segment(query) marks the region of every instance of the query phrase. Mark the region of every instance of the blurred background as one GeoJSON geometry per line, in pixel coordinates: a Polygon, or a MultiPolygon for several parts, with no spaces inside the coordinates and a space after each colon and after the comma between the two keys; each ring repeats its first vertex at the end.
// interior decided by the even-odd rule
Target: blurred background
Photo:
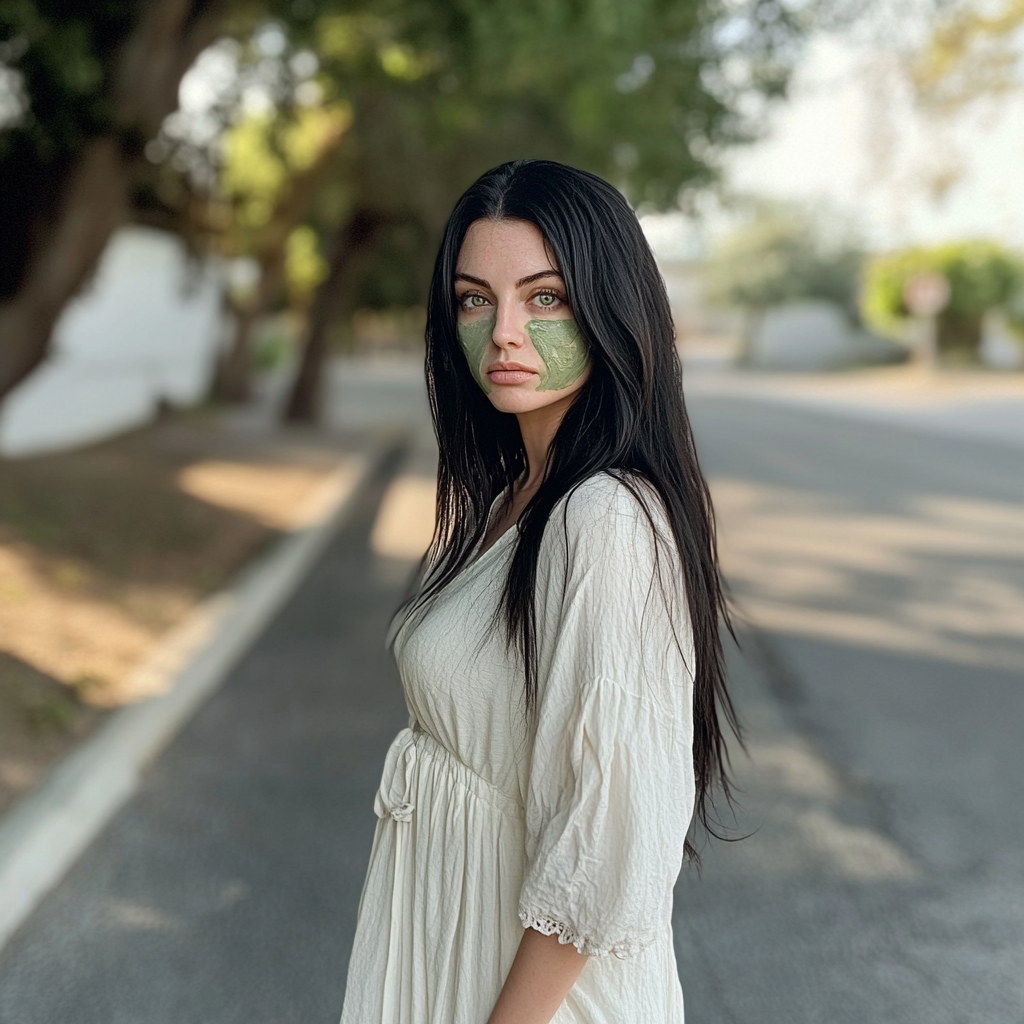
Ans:
{"type": "Polygon", "coordinates": [[[0,0],[0,1022],[274,1022],[337,1019],[384,753],[405,712],[383,633],[432,530],[435,454],[422,378],[424,299],[441,230],[455,199],[485,169],[522,155],[559,159],[608,177],[635,207],[667,283],[700,455],[714,495],[739,644],[729,641],[730,674],[748,743],[732,747],[738,806],[719,808],[729,842],[705,846],[703,874],[683,869],[674,928],[691,1022],[1024,1022],[1024,274],[1024,3],[994,0],[0,0]]]}

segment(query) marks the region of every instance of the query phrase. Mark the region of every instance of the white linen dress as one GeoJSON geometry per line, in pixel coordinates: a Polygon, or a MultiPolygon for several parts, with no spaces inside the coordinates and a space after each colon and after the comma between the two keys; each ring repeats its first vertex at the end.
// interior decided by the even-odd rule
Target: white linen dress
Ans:
{"type": "Polygon", "coordinates": [[[537,714],[524,713],[522,667],[491,622],[515,541],[516,529],[508,530],[426,606],[409,617],[397,631],[395,650],[411,719],[390,747],[375,805],[378,821],[351,955],[342,1024],[485,1024],[527,926],[571,944],[591,957],[553,1020],[556,1024],[683,1024],[683,1006],[671,931],[672,893],[695,800],[692,749],[692,646],[679,563],[660,501],[651,499],[658,539],[629,488],[604,472],[591,477],[555,507],[547,524],[538,561],[536,611],[539,666],[537,714]]]}

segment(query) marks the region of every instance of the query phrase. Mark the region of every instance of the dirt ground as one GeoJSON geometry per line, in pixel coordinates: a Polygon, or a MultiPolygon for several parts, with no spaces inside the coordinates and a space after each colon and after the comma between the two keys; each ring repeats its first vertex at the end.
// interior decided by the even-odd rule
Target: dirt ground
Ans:
{"type": "Polygon", "coordinates": [[[147,695],[133,692],[133,671],[161,638],[207,595],[223,586],[240,567],[282,534],[315,516],[341,458],[338,445],[321,435],[304,432],[283,434],[226,428],[214,412],[176,416],[106,443],[73,452],[20,459],[0,459],[0,811],[37,782],[47,769],[102,720],[107,710],[147,695]]]}

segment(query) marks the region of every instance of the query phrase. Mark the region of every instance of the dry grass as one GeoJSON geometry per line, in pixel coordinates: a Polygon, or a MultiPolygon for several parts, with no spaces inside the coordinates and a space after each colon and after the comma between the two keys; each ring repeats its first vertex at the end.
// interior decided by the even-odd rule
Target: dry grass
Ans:
{"type": "Polygon", "coordinates": [[[102,719],[102,710],[135,699],[127,686],[132,673],[165,632],[284,530],[302,524],[338,462],[339,450],[319,439],[248,435],[221,430],[211,416],[195,416],[158,424],[119,439],[76,452],[0,462],[0,810],[37,781],[43,771],[102,719]]]}

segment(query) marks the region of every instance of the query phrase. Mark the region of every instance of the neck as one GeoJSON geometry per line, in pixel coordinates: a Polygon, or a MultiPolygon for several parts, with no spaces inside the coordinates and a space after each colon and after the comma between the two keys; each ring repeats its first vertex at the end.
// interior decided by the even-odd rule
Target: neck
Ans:
{"type": "Polygon", "coordinates": [[[527,460],[526,480],[518,486],[519,491],[533,492],[540,486],[544,475],[550,446],[566,411],[576,394],[570,394],[546,406],[526,412],[516,414],[520,429],[527,460]]]}

